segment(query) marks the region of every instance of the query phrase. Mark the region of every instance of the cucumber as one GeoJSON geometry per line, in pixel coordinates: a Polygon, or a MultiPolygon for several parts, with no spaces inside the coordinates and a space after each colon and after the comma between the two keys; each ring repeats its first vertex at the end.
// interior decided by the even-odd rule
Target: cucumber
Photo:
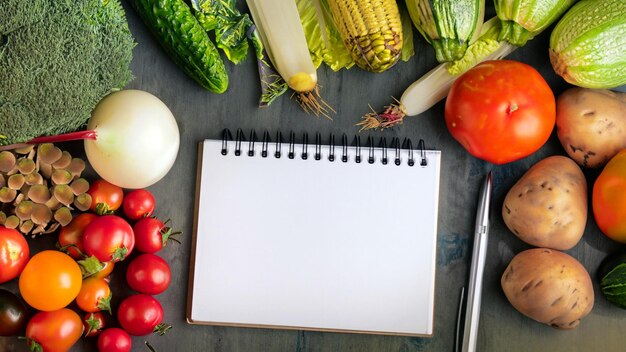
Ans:
{"type": "Polygon", "coordinates": [[[550,38],[550,59],[555,72],[568,82],[575,85],[588,88],[613,88],[626,84],[626,0],[582,0],[575,5],[563,16],[554,29],[550,38]]]}
{"type": "Polygon", "coordinates": [[[229,80],[224,64],[217,49],[193,14],[184,0],[131,0],[130,3],[170,57],[184,72],[206,89],[215,93],[222,93],[226,91],[229,80]]]}

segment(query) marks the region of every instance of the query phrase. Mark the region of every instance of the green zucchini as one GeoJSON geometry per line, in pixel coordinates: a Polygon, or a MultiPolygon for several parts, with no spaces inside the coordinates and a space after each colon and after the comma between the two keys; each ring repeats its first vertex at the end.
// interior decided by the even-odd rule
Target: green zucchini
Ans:
{"type": "Polygon", "coordinates": [[[626,310],[626,253],[621,253],[619,252],[609,256],[603,261],[598,270],[598,274],[600,279],[600,290],[608,301],[626,310]]]}
{"type": "Polygon", "coordinates": [[[406,0],[406,4],[413,23],[418,30],[423,36],[434,48],[437,60],[441,63],[458,60],[462,58],[469,44],[477,38],[484,19],[485,0],[406,0]]]}
{"type": "Polygon", "coordinates": [[[568,82],[575,85],[588,88],[613,88],[626,84],[626,0],[582,0],[571,8],[556,25],[550,37],[550,59],[555,72],[568,82]]]}
{"type": "Polygon", "coordinates": [[[188,75],[205,88],[216,93],[223,93],[228,88],[228,76],[223,62],[217,49],[193,14],[184,0],[130,0],[131,4],[172,60],[188,75]]]}
{"type": "Polygon", "coordinates": [[[502,29],[500,33],[499,40],[506,40],[510,43],[517,46],[523,46],[536,35],[554,22],[578,0],[494,0],[495,9],[498,16],[502,22],[502,29]]]}

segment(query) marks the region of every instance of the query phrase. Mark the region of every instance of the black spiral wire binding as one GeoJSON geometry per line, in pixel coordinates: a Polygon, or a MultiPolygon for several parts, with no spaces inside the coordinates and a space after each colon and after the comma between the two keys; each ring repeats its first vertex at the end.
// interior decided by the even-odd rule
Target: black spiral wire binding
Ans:
{"type": "Polygon", "coordinates": [[[315,152],[314,159],[318,161],[321,160],[321,152],[322,146],[321,139],[321,135],[320,133],[316,133],[315,144],[315,152]]]}
{"type": "Polygon", "coordinates": [[[374,143],[372,137],[368,137],[368,147],[369,151],[368,158],[368,162],[369,164],[373,164],[375,161],[374,153],[375,153],[374,147],[374,143]]]}
{"type": "Polygon", "coordinates": [[[253,129],[250,133],[250,136],[248,146],[248,153],[247,153],[249,157],[253,157],[255,153],[255,148],[254,148],[257,136],[256,137],[256,133],[253,129]]]}
{"type": "Polygon", "coordinates": [[[347,135],[344,133],[342,136],[342,162],[348,162],[348,142],[347,135]]]}
{"type": "Polygon", "coordinates": [[[395,137],[394,137],[392,141],[392,145],[395,150],[395,158],[394,162],[397,166],[401,165],[401,161],[400,152],[401,154],[400,139],[395,137]]]}
{"type": "Polygon", "coordinates": [[[294,159],[295,155],[295,134],[292,130],[290,133],[289,144],[288,158],[290,159],[294,159]]]}
{"type": "Polygon", "coordinates": [[[282,133],[279,131],[278,130],[275,145],[275,155],[274,153],[275,158],[280,158],[281,156],[282,138],[282,133]]]}
{"type": "Polygon", "coordinates": [[[403,144],[404,144],[403,150],[404,149],[408,149],[409,158],[408,161],[408,165],[410,166],[414,166],[415,164],[413,149],[412,143],[410,139],[406,138],[405,139],[403,144]]]}
{"type": "Polygon", "coordinates": [[[264,133],[263,138],[261,156],[264,158],[266,158],[268,154],[268,148],[270,140],[270,136],[268,131],[266,130],[264,133]]]}
{"type": "Polygon", "coordinates": [[[227,155],[228,153],[228,141],[232,140],[232,135],[229,129],[224,129],[222,133],[222,143],[221,154],[223,155],[227,155]]]}
{"type": "Polygon", "coordinates": [[[309,144],[308,137],[308,133],[305,132],[303,136],[303,140],[302,147],[301,157],[303,160],[307,160],[308,158],[308,142],[309,144]]]}
{"type": "Polygon", "coordinates": [[[428,162],[426,156],[425,143],[423,139],[420,139],[419,143],[418,141],[418,148],[420,151],[421,157],[420,166],[424,167],[428,165],[428,162]]]}
{"type": "Polygon", "coordinates": [[[241,149],[242,141],[245,140],[244,135],[244,134],[241,128],[239,128],[236,133],[235,148],[235,154],[236,156],[240,156],[241,154],[241,149]]]}
{"type": "Polygon", "coordinates": [[[388,156],[386,139],[384,136],[380,141],[379,146],[382,150],[382,156],[381,161],[383,165],[387,165],[388,161],[388,156]]]}
{"type": "Polygon", "coordinates": [[[360,163],[361,161],[361,143],[360,136],[356,136],[355,141],[356,152],[355,161],[356,163],[360,163]]]}
{"type": "MultiPolygon", "coordinates": [[[[394,137],[391,142],[391,146],[394,150],[394,165],[402,165],[401,149],[406,149],[408,154],[407,164],[412,167],[416,163],[412,141],[406,137],[401,144],[399,138],[394,137]]],[[[233,140],[230,130],[226,129],[222,131],[221,146],[221,155],[227,155],[229,151],[228,146],[229,142],[233,140]]],[[[246,141],[243,130],[240,128],[236,130],[234,155],[240,156],[242,149],[242,143],[246,141]]],[[[376,161],[376,149],[373,137],[369,136],[367,141],[368,155],[367,162],[373,165],[376,161]]],[[[381,137],[378,147],[382,153],[380,162],[384,165],[389,164],[389,156],[386,138],[381,137]]],[[[269,154],[269,146],[272,141],[269,132],[265,131],[263,135],[261,153],[261,157],[266,158],[269,154]]],[[[428,165],[424,140],[420,138],[417,148],[419,152],[420,166],[424,167],[428,165]]],[[[250,133],[248,141],[248,148],[247,155],[251,157],[255,156],[255,144],[257,140],[257,135],[254,129],[250,133]]],[[[314,160],[321,160],[322,156],[322,140],[320,132],[315,134],[315,149],[314,160]]],[[[342,134],[342,148],[341,161],[345,163],[349,161],[348,151],[349,147],[347,134],[342,134]]],[[[354,146],[356,163],[361,163],[362,159],[361,148],[361,141],[360,136],[356,135],[352,145],[354,146]]],[[[283,139],[282,134],[279,130],[276,136],[274,157],[279,159],[282,155],[282,147],[283,139]]],[[[288,159],[295,159],[295,146],[296,142],[295,134],[292,130],[289,135],[289,144],[288,159]]],[[[301,159],[308,160],[308,153],[309,135],[305,131],[303,138],[301,154],[301,159]]],[[[329,152],[328,161],[335,161],[335,136],[331,132],[330,137],[329,152]]]]}

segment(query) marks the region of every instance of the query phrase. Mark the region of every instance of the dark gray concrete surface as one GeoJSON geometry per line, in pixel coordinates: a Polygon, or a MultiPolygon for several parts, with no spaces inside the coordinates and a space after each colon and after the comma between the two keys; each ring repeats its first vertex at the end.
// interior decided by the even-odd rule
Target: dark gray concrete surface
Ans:
{"type": "MultiPolygon", "coordinates": [[[[197,143],[205,138],[219,138],[223,128],[263,131],[268,130],[273,137],[277,131],[315,134],[319,131],[327,144],[330,133],[356,135],[359,116],[369,111],[368,104],[380,110],[393,96],[399,97],[407,86],[436,65],[433,51],[415,31],[416,55],[408,62],[401,62],[385,73],[373,74],[354,68],[337,72],[322,66],[318,71],[322,95],[338,112],[332,121],[305,114],[287,94],[268,108],[258,109],[259,84],[255,61],[250,51],[249,60],[237,66],[227,63],[230,85],[226,94],[216,95],[204,90],[175,66],[163,52],[132,10],[126,6],[131,30],[137,42],[131,69],[137,78],[126,88],[142,89],[156,95],[167,104],[177,119],[181,135],[180,151],[174,167],[160,182],[149,188],[155,195],[158,203],[156,215],[172,219],[173,226],[183,231],[182,244],[172,244],[159,253],[171,264],[173,279],[170,289],[158,296],[165,310],[165,320],[175,326],[165,337],[151,336],[133,338],[134,351],[148,351],[143,341],[148,341],[160,352],[214,351],[219,352],[291,351],[296,352],[333,351],[375,352],[384,351],[453,351],[457,308],[460,291],[467,280],[479,183],[490,169],[494,174],[491,238],[488,249],[478,341],[478,352],[547,351],[623,351],[626,340],[626,312],[610,304],[599,291],[596,275],[600,263],[608,254],[623,248],[600,233],[590,213],[584,237],[577,246],[567,252],[582,262],[593,277],[596,302],[592,311],[574,331],[560,331],[538,323],[520,314],[509,304],[500,287],[500,277],[514,254],[531,247],[518,240],[504,225],[500,212],[505,193],[530,166],[547,156],[565,153],[554,133],[546,145],[526,159],[498,166],[473,158],[449,134],[445,126],[443,101],[420,116],[407,118],[403,125],[381,132],[361,133],[361,138],[374,137],[425,139],[427,148],[442,150],[442,161],[438,229],[435,330],[433,338],[401,337],[188,325],[185,320],[189,260],[192,230],[197,150],[197,143]]],[[[508,57],[529,64],[539,70],[557,95],[569,86],[553,72],[548,59],[548,43],[551,28],[508,57]]],[[[122,263],[113,277],[114,305],[131,292],[124,282],[122,263]]],[[[0,351],[26,351],[24,341],[13,338],[0,338],[0,351]]],[[[79,342],[71,351],[95,351],[95,340],[79,342]]],[[[31,241],[34,251],[52,245],[54,238],[31,241]]],[[[585,170],[590,189],[599,171],[585,170]]],[[[372,186],[381,187],[393,180],[372,180],[372,186]]],[[[66,145],[77,153],[82,153],[81,143],[66,145]]],[[[18,292],[15,281],[1,286],[18,292]]]]}

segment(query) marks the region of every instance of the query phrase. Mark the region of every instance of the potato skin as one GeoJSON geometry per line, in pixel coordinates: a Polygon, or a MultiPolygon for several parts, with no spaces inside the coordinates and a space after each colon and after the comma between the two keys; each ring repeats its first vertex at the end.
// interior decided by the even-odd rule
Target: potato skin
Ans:
{"type": "Polygon", "coordinates": [[[580,320],[592,310],[594,303],[594,293],[591,279],[585,268],[574,258],[564,253],[545,248],[535,248],[521,252],[513,258],[504,272],[501,281],[502,288],[509,302],[521,313],[537,321],[559,329],[572,329],[579,325],[580,320]]]}
{"type": "Polygon", "coordinates": [[[586,179],[579,166],[569,158],[562,156],[551,156],[540,161],[529,169],[508,192],[503,203],[502,214],[505,223],[510,230],[523,241],[537,247],[546,247],[559,250],[566,250],[572,248],[578,243],[584,232],[588,213],[587,186],[586,179]]]}
{"type": "Polygon", "coordinates": [[[569,88],[557,98],[557,105],[556,126],[558,138],[569,156],[582,166],[592,168],[601,167],[620,150],[626,147],[626,93],[614,92],[610,90],[581,88],[569,88]]]}

